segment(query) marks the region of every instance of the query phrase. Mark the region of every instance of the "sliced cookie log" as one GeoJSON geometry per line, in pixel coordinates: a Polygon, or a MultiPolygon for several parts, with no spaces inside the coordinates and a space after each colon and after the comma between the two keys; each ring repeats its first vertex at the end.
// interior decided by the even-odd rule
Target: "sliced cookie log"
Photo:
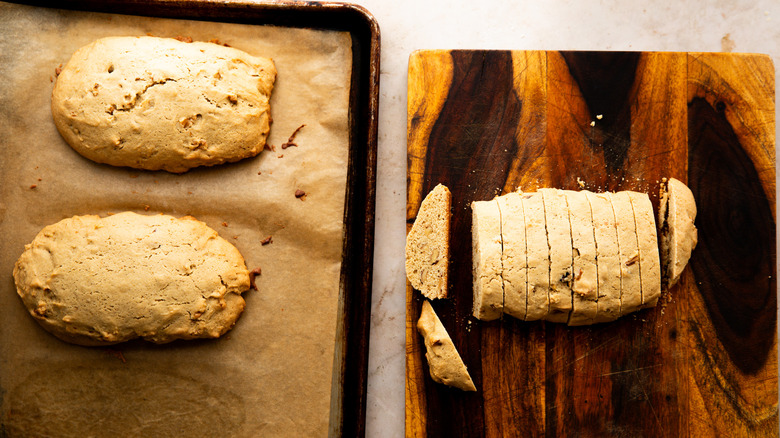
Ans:
{"type": "Polygon", "coordinates": [[[545,319],[549,313],[549,294],[550,290],[549,277],[550,262],[546,228],[543,195],[539,192],[525,193],[521,195],[525,217],[528,273],[528,286],[526,320],[534,320],[545,319]]]}
{"type": "Polygon", "coordinates": [[[405,262],[406,274],[412,286],[429,299],[446,298],[448,281],[450,217],[451,195],[446,186],[439,184],[425,197],[421,204],[415,221],[407,236],[405,252],[406,258],[405,262]]]}
{"type": "Polygon", "coordinates": [[[636,223],[639,254],[639,263],[641,287],[641,296],[642,308],[652,307],[656,305],[661,291],[660,257],[659,258],[658,242],[655,219],[651,202],[647,194],[636,192],[628,192],[632,205],[636,223]]]}
{"type": "Polygon", "coordinates": [[[622,191],[610,195],[616,220],[618,239],[620,266],[621,288],[621,305],[620,316],[639,310],[642,302],[641,295],[641,285],[639,263],[639,252],[636,225],[632,206],[628,192],[622,191]]]}
{"type": "Polygon", "coordinates": [[[426,349],[426,358],[428,362],[430,375],[434,381],[466,391],[477,391],[475,386],[462,359],[444,326],[428,301],[424,301],[420,318],[417,324],[417,329],[423,338],[426,349]]]}
{"type": "Polygon", "coordinates": [[[568,207],[572,236],[573,269],[572,296],[572,311],[568,320],[568,325],[581,325],[592,324],[597,314],[598,278],[596,256],[596,247],[592,215],[589,202],[584,192],[564,191],[568,207]]]}
{"type": "Polygon", "coordinates": [[[668,288],[674,286],[678,281],[698,241],[698,233],[694,224],[697,213],[697,209],[693,195],[690,189],[680,181],[674,178],[662,181],[660,194],[661,198],[658,220],[660,227],[660,251],[663,284],[668,288]]]}
{"type": "Polygon", "coordinates": [[[519,319],[526,319],[527,275],[527,262],[526,231],[522,200],[520,194],[513,192],[497,198],[501,217],[501,225],[503,248],[502,255],[504,298],[503,312],[519,319]]]}
{"type": "Polygon", "coordinates": [[[502,315],[504,296],[502,274],[502,251],[501,222],[500,211],[496,199],[488,201],[476,201],[471,204],[472,212],[473,286],[474,295],[473,308],[473,315],[477,318],[483,320],[496,320],[502,315]]]}
{"type": "Polygon", "coordinates": [[[543,196],[545,211],[546,228],[549,246],[550,268],[549,273],[550,295],[549,313],[545,319],[552,322],[567,323],[572,307],[572,269],[573,261],[571,227],[569,220],[569,213],[565,196],[560,190],[545,188],[539,190],[543,196]]]}
{"type": "Polygon", "coordinates": [[[599,284],[598,290],[597,313],[594,322],[606,322],[616,320],[620,315],[620,298],[621,288],[619,246],[614,214],[608,193],[599,193],[585,192],[591,207],[597,252],[597,261],[599,284]]]}

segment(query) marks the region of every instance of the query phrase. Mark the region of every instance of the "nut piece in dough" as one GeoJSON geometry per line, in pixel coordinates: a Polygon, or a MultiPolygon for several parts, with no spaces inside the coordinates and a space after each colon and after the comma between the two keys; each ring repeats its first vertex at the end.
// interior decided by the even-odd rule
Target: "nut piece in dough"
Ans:
{"type": "Polygon", "coordinates": [[[674,178],[662,181],[660,194],[661,198],[658,220],[661,225],[660,230],[660,253],[662,264],[662,278],[667,287],[672,287],[677,283],[698,241],[698,232],[694,224],[697,213],[697,209],[693,195],[690,189],[680,181],[674,178]]]}
{"type": "Polygon", "coordinates": [[[425,197],[421,204],[415,221],[407,236],[405,254],[406,275],[412,286],[429,299],[446,298],[448,281],[450,216],[451,194],[445,185],[439,184],[425,197]]]}
{"type": "Polygon", "coordinates": [[[166,343],[177,339],[216,338],[231,329],[244,309],[245,302],[241,294],[249,288],[249,273],[240,252],[204,223],[190,217],[176,218],[165,215],[140,215],[130,211],[102,218],[92,215],[71,217],[42,229],[16,262],[13,272],[17,292],[33,318],[45,329],[64,341],[87,346],[110,345],[140,337],[155,343],[166,343]]]}
{"type": "Polygon", "coordinates": [[[257,155],[263,150],[270,127],[270,112],[269,101],[277,71],[272,60],[253,56],[234,48],[203,42],[185,43],[174,39],[143,36],[139,37],[111,37],[99,39],[76,51],[58,76],[52,95],[51,108],[55,125],[68,144],[81,155],[96,162],[112,165],[180,173],[197,166],[207,166],[236,161],[257,155]]]}
{"type": "Polygon", "coordinates": [[[423,336],[426,349],[426,358],[428,362],[430,375],[434,381],[466,391],[476,391],[476,388],[462,360],[446,330],[429,302],[424,301],[420,318],[417,324],[418,331],[423,336]]]}

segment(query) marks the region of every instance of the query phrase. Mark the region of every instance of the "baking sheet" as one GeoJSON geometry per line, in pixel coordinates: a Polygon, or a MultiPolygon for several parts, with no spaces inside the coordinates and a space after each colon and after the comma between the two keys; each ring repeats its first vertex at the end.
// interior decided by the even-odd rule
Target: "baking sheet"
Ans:
{"type": "Polygon", "coordinates": [[[351,36],[346,32],[137,17],[44,9],[0,3],[0,130],[0,232],[3,236],[0,259],[0,386],[2,431],[13,437],[22,431],[29,435],[116,436],[324,436],[330,429],[336,340],[348,150],[348,113],[351,66],[351,36]],[[41,329],[30,317],[16,295],[11,272],[15,259],[43,226],[76,214],[104,214],[128,210],[149,214],[193,215],[208,224],[240,249],[250,269],[261,267],[257,291],[246,292],[247,308],[234,329],[221,339],[212,341],[179,341],[162,347],[138,341],[106,348],[87,348],[63,343],[41,329]],[[254,55],[272,57],[279,73],[271,101],[273,123],[268,143],[277,148],[240,163],[191,171],[182,175],[115,168],[87,161],[68,147],[55,129],[48,106],[56,68],[80,47],[103,35],[150,35],[169,37],[184,36],[203,41],[216,39],[254,55]],[[283,150],[279,147],[302,124],[294,146],[283,150]],[[293,196],[299,188],[307,193],[303,201],[293,196]],[[271,245],[260,244],[268,236],[274,237],[271,245]]]}

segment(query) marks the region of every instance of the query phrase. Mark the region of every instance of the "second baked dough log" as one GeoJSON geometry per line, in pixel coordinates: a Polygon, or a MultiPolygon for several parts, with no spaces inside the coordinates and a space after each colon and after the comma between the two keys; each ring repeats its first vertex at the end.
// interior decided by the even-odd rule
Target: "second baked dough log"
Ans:
{"type": "Polygon", "coordinates": [[[194,167],[232,162],[257,155],[263,150],[270,127],[270,112],[269,101],[276,75],[274,63],[269,59],[252,56],[240,50],[211,43],[185,43],[170,38],[143,37],[104,37],[78,50],[67,63],[57,78],[52,95],[52,114],[58,130],[72,148],[88,159],[105,164],[151,170],[164,170],[179,173],[194,167]]]}
{"type": "Polygon", "coordinates": [[[503,284],[501,218],[500,211],[496,199],[488,201],[477,201],[472,203],[472,237],[473,259],[473,289],[474,293],[473,314],[476,318],[483,320],[496,320],[502,315],[504,297],[503,284]]]}
{"type": "Polygon", "coordinates": [[[178,219],[167,215],[145,216],[130,211],[103,218],[96,216],[75,216],[43,228],[22,254],[15,265],[13,274],[18,294],[31,314],[41,326],[62,340],[86,346],[115,344],[139,337],[157,343],[166,343],[177,339],[216,338],[231,329],[244,309],[245,303],[241,294],[249,288],[249,273],[239,251],[204,223],[188,217],[178,219]]]}

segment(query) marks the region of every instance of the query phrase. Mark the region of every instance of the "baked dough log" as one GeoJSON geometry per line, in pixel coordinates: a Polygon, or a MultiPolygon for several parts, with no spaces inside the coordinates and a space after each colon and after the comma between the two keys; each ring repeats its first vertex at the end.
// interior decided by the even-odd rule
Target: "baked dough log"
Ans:
{"type": "Polygon", "coordinates": [[[697,209],[692,192],[685,184],[674,178],[662,181],[660,193],[661,197],[660,207],[658,215],[658,221],[660,225],[660,252],[662,271],[662,279],[666,287],[672,287],[677,283],[698,241],[698,233],[694,224],[697,213],[697,209]]]}
{"type": "Polygon", "coordinates": [[[636,223],[639,248],[639,262],[642,308],[652,307],[656,305],[661,292],[661,283],[660,262],[655,217],[648,194],[630,191],[628,192],[632,205],[636,223]]]}
{"type": "Polygon", "coordinates": [[[584,192],[564,191],[569,208],[572,231],[573,263],[573,275],[572,292],[573,307],[567,324],[574,326],[592,324],[597,314],[598,282],[596,243],[591,210],[587,197],[584,192]]]}
{"type": "Polygon", "coordinates": [[[616,217],[616,224],[618,233],[621,285],[621,305],[620,316],[639,310],[642,303],[641,294],[641,285],[639,263],[639,250],[636,225],[632,206],[628,192],[622,191],[610,195],[616,217]]]}
{"type": "Polygon", "coordinates": [[[43,228],[25,250],[14,266],[13,275],[18,293],[30,313],[42,327],[64,341],[87,346],[110,345],[139,337],[155,343],[166,343],[177,339],[216,338],[231,329],[244,309],[245,302],[241,294],[249,288],[249,274],[239,251],[205,224],[190,217],[176,218],[165,215],[145,216],[130,211],[102,218],[95,216],[75,216],[43,228]]]}
{"type": "Polygon", "coordinates": [[[561,190],[544,188],[539,190],[543,196],[545,211],[545,217],[550,259],[549,280],[550,289],[549,296],[549,313],[544,317],[547,321],[563,323],[567,323],[572,307],[572,274],[573,258],[571,228],[569,220],[569,211],[565,196],[561,190]]]}
{"type": "Polygon", "coordinates": [[[502,243],[502,263],[503,271],[502,276],[504,292],[503,312],[519,319],[526,320],[527,274],[527,255],[525,217],[523,211],[523,204],[519,193],[513,192],[497,198],[501,219],[502,243]]]}
{"type": "Polygon", "coordinates": [[[550,291],[549,272],[550,268],[549,251],[545,222],[543,194],[539,192],[523,193],[521,196],[525,218],[527,244],[528,284],[526,320],[535,320],[544,319],[549,313],[549,295],[550,291]]]}
{"type": "Polygon", "coordinates": [[[434,381],[466,391],[476,391],[476,388],[459,354],[445,328],[428,301],[424,301],[420,318],[417,324],[418,331],[423,336],[426,349],[426,358],[428,362],[430,375],[434,381]]]}
{"type": "Polygon", "coordinates": [[[257,155],[263,150],[270,128],[270,112],[269,101],[277,71],[272,60],[253,56],[234,48],[203,42],[184,43],[173,39],[142,36],[102,38],[76,51],[57,77],[52,96],[51,108],[56,127],[69,145],[80,154],[93,161],[112,165],[180,173],[197,166],[207,166],[236,161],[257,155]]]}
{"type": "Polygon", "coordinates": [[[609,195],[605,193],[594,193],[586,190],[586,195],[590,204],[593,220],[593,224],[597,253],[598,292],[597,307],[597,312],[594,322],[608,322],[617,319],[620,315],[620,303],[621,287],[619,249],[615,217],[609,195]]]}
{"type": "Polygon", "coordinates": [[[446,186],[439,184],[424,198],[421,204],[415,221],[407,236],[405,252],[405,263],[406,275],[412,286],[429,299],[447,298],[449,255],[450,213],[451,201],[451,194],[446,186]]]}
{"type": "Polygon", "coordinates": [[[502,315],[504,298],[502,272],[502,254],[501,215],[496,199],[488,201],[477,201],[472,203],[472,237],[473,259],[473,289],[474,293],[473,308],[473,314],[476,318],[487,321],[497,319],[502,315]]]}

